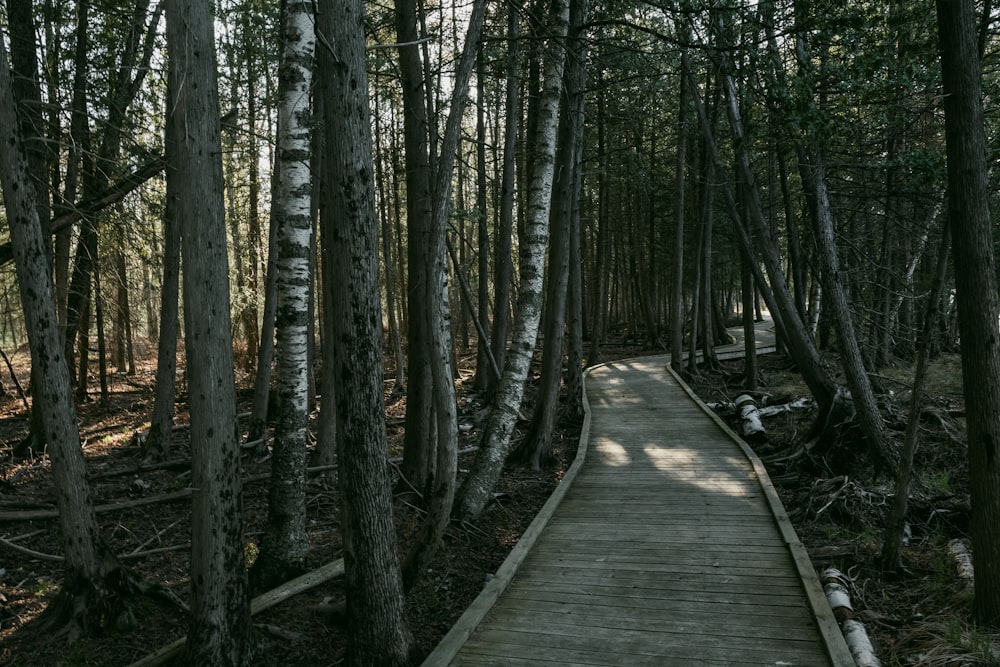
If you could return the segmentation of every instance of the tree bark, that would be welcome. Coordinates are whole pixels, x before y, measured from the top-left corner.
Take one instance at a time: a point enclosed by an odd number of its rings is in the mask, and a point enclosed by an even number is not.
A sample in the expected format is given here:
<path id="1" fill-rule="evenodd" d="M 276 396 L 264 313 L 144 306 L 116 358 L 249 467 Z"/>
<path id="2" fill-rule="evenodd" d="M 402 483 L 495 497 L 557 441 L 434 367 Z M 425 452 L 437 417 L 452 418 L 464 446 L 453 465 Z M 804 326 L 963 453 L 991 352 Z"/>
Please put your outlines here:
<path id="1" fill-rule="evenodd" d="M 940 0 L 936 1 L 944 92 L 945 128 L 947 155 L 949 220 L 954 241 L 956 281 L 964 390 L 967 414 L 968 451 L 972 508 L 971 528 L 975 566 L 975 587 L 973 611 L 977 621 L 995 627 L 1000 625 L 1000 536 L 995 527 L 1000 524 L 1000 458 L 996 452 L 1000 437 L 1000 340 L 997 329 L 1000 314 L 989 200 L 988 167 L 979 57 L 976 50 L 974 3 L 970 0 Z"/>
<path id="2" fill-rule="evenodd" d="M 518 416 L 524 385 L 533 355 L 541 312 L 543 296 L 545 253 L 552 194 L 556 139 L 568 16 L 568 1 L 558 0 L 553 2 L 547 24 L 548 32 L 545 51 L 545 71 L 543 88 L 538 107 L 538 122 L 533 144 L 534 165 L 528 193 L 528 207 L 525 223 L 525 234 L 521 241 L 521 279 L 518 291 L 518 314 L 511 347 L 498 390 L 496 404 L 485 425 L 481 447 L 473 466 L 463 483 L 455 507 L 455 515 L 461 520 L 474 521 L 485 507 L 504 465 L 510 446 L 510 438 Z"/>
<path id="3" fill-rule="evenodd" d="M 540 381 L 532 419 L 517 456 L 527 461 L 537 470 L 552 461 L 552 436 L 558 418 L 559 394 L 563 373 L 565 332 L 570 271 L 570 241 L 574 210 L 579 191 L 577 174 L 578 156 L 582 151 L 586 52 L 584 29 L 587 10 L 587 0 L 570 0 L 569 26 L 567 39 L 568 59 L 563 72 L 565 94 L 558 130 L 550 225 L 551 232 L 546 281 L 546 301 L 543 319 L 543 346 Z"/>
<path id="4" fill-rule="evenodd" d="M 179 322 L 180 220 L 177 216 L 180 194 L 177 190 L 178 180 L 173 174 L 168 173 L 163 228 L 164 240 L 160 311 L 160 328 L 158 333 L 157 360 L 154 406 L 150 421 L 150 429 L 143 447 L 144 456 L 160 461 L 168 460 L 171 446 L 175 405 L 177 345 Z M 165 141 L 166 163 L 176 165 L 175 131 L 170 126 L 176 119 L 168 111 L 173 107 L 174 93 L 168 89 Z"/>
<path id="5" fill-rule="evenodd" d="M 396 0 L 396 24 L 403 103 L 406 188 L 408 279 L 408 308 L 407 345 L 409 378 L 401 482 L 420 493 L 424 492 L 432 471 L 434 448 L 432 409 L 431 335 L 427 301 L 430 280 L 427 267 L 429 261 L 433 210 L 431 157 L 430 153 L 427 99 L 422 91 L 431 84 L 424 75 L 418 43 L 416 0 Z"/>
<path id="6" fill-rule="evenodd" d="M 0 39 L 0 178 L 11 235 L 33 366 L 37 383 L 34 388 L 36 411 L 41 414 L 52 467 L 54 491 L 65 548 L 64 586 L 47 611 L 54 623 L 67 623 L 71 638 L 80 632 L 100 629 L 109 618 L 117 619 L 114 586 L 110 577 L 119 569 L 116 561 L 101 539 L 86 475 L 68 369 L 62 350 L 54 297 L 43 235 L 39 224 L 37 202 L 17 119 L 6 47 Z"/>
<path id="7" fill-rule="evenodd" d="M 170 108 L 176 167 L 170 172 L 177 181 L 177 214 L 182 226 L 184 313 L 190 416 L 193 494 L 191 572 L 191 616 L 186 654 L 190 664 L 249 665 L 252 661 L 250 610 L 244 555 L 238 427 L 233 363 L 220 127 L 214 45 L 214 17 L 208 0 L 167 0 L 167 40 L 170 59 L 169 84 L 176 95 L 176 104 Z"/>
<path id="8" fill-rule="evenodd" d="M 251 442 L 259 440 L 263 443 L 267 420 L 275 342 L 275 328 L 277 309 L 277 278 L 280 249 L 277 238 L 278 230 L 274 209 L 272 208 L 269 224 L 268 249 L 268 258 L 265 274 L 265 293 L 254 386 L 254 392 L 248 428 L 247 440 Z M 271 190 L 273 195 L 277 193 L 277 184 L 280 177 L 280 162 L 276 160 L 272 173 Z"/>
<path id="9" fill-rule="evenodd" d="M 274 204 L 280 252 L 277 276 L 276 350 L 276 409 L 267 521 L 259 555 L 250 573 L 253 590 L 265 590 L 305 572 L 309 545 L 306 530 L 306 453 L 309 406 L 309 332 L 312 274 L 313 231 L 310 124 L 311 118 L 310 96 L 315 45 L 313 4 L 298 0 L 286 0 L 283 4 L 284 47 L 279 75 L 278 159 L 280 163 L 277 199 Z"/>
<path id="10" fill-rule="evenodd" d="M 369 665 L 404 666 L 411 662 L 413 641 L 405 622 L 403 593 L 392 514 L 382 381 L 381 302 L 378 280 L 378 244 L 372 172 L 368 80 L 365 64 L 364 8 L 361 0 L 321 1 L 318 9 L 319 32 L 337 48 L 334 66 L 320 72 L 332 89 L 325 110 L 325 135 L 328 141 L 326 178 L 337 218 L 333 227 L 333 255 L 325 258 L 335 270 L 335 298 L 334 359 L 337 380 L 337 418 L 339 473 L 347 603 L 348 664 L 360 667 Z"/>
<path id="11" fill-rule="evenodd" d="M 686 212 L 686 185 L 687 151 L 689 130 L 688 115 L 689 98 L 688 87 L 685 83 L 686 73 L 690 68 L 690 56 L 688 50 L 684 49 L 681 54 L 682 63 L 679 90 L 678 115 L 678 133 L 675 169 L 675 219 L 673 261 L 673 284 L 670 320 L 671 342 L 671 366 L 675 372 L 680 372 L 683 366 L 684 260 L 684 231 Z"/>
<path id="12" fill-rule="evenodd" d="M 519 72 L 519 16 L 520 0 L 513 0 L 506 5 L 508 17 L 505 95 L 505 117 L 500 204 L 495 242 L 494 283 L 494 314 L 491 343 L 494 358 L 500 371 L 504 370 L 510 314 L 510 294 L 513 276 L 512 240 L 514 224 L 515 182 L 516 164 L 517 132 L 520 115 Z M 493 400 L 500 383 L 496 378 L 491 378 L 487 387 L 487 397 Z"/>

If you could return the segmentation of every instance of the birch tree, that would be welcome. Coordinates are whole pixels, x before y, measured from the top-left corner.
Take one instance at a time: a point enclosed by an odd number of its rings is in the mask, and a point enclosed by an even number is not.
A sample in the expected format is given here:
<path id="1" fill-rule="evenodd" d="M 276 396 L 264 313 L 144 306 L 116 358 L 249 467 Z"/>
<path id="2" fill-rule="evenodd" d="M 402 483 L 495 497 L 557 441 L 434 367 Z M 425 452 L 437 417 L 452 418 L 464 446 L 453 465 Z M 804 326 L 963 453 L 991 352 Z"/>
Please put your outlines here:
<path id="1" fill-rule="evenodd" d="M 569 59 L 564 68 L 565 96 L 558 131 L 555 174 L 552 194 L 551 227 L 546 284 L 546 303 L 543 319 L 543 347 L 541 377 L 537 401 L 528 432 L 516 456 L 529 461 L 535 470 L 552 461 L 552 436 L 558 416 L 560 387 L 562 378 L 570 269 L 570 243 L 573 226 L 579 223 L 573 217 L 578 208 L 580 172 L 578 168 L 583 147 L 586 46 L 584 28 L 587 10 L 587 0 L 571 0 L 568 39 Z"/>
<path id="2" fill-rule="evenodd" d="M 308 417 L 309 372 L 308 333 L 312 249 L 310 107 L 313 61 L 316 41 L 312 2 L 289 0 L 284 3 L 284 49 L 279 79 L 278 159 L 279 163 L 278 197 L 274 204 L 279 248 L 277 279 L 276 350 L 277 400 L 267 524 L 259 555 L 251 573 L 254 587 L 263 590 L 303 572 L 308 549 L 305 519 L 305 475 Z"/>
<path id="3" fill-rule="evenodd" d="M 538 105 L 536 131 L 532 144 L 533 170 L 529 185 L 524 235 L 520 243 L 520 280 L 517 299 L 517 318 L 496 397 L 496 403 L 485 424 L 479 453 L 459 492 L 453 516 L 465 521 L 475 520 L 484 509 L 500 476 L 510 448 L 511 437 L 519 412 L 524 386 L 533 356 L 543 302 L 545 257 L 552 192 L 556 142 L 569 11 L 568 0 L 554 0 L 550 5 L 547 27 L 548 31 L 544 52 L 544 81 Z"/>

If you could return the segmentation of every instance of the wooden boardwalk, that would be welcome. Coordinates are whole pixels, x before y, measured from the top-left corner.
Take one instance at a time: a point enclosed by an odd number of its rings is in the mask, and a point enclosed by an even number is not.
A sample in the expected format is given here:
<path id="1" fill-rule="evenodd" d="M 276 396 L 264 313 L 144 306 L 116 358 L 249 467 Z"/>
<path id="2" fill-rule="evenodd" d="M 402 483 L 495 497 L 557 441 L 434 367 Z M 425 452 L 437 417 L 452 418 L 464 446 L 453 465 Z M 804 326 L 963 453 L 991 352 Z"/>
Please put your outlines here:
<path id="1" fill-rule="evenodd" d="M 666 368 L 667 357 L 649 357 L 605 364 L 589 373 L 585 390 L 589 408 L 577 462 L 497 574 L 424 665 L 617 665 L 625 667 L 679 665 L 830 665 L 848 667 L 854 664 L 821 590 L 814 571 L 756 457 L 681 385 Z"/>

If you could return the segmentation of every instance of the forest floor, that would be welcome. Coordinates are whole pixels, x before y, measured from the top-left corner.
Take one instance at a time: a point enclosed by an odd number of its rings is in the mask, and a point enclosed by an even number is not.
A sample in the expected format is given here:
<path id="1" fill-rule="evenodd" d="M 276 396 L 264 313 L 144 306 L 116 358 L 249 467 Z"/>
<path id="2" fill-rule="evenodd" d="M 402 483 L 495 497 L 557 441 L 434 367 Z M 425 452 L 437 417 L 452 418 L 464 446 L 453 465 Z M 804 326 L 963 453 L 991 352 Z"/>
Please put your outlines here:
<path id="1" fill-rule="evenodd" d="M 873 474 L 849 432 L 834 455 L 825 460 L 788 459 L 810 428 L 810 413 L 768 419 L 768 441 L 756 446 L 816 567 L 835 566 L 852 577 L 852 602 L 869 629 L 884 665 L 1000 665 L 998 638 L 968 624 L 970 593 L 957 574 L 946 545 L 950 539 L 968 539 L 968 497 L 958 359 L 946 356 L 937 361 L 924 416 L 910 541 L 905 553 L 907 574 L 896 581 L 883 578 L 878 562 L 884 516 L 892 492 L 890 480 Z M 52 507 L 48 459 L 44 456 L 21 462 L 11 459 L 10 448 L 26 434 L 25 410 L 19 398 L 10 394 L 0 400 L 0 540 L 0 642 L 0 665 L 129 665 L 186 633 L 186 613 L 178 606 L 143 598 L 134 606 L 135 625 L 69 646 L 37 630 L 32 623 L 55 593 L 62 577 L 59 532 L 55 519 L 23 519 L 19 513 Z M 92 389 L 91 400 L 80 406 L 81 429 L 95 503 L 112 506 L 143 500 L 161 501 L 105 510 L 98 515 L 104 536 L 125 564 L 150 582 L 157 582 L 182 601 L 188 599 L 189 500 L 185 497 L 161 500 L 189 488 L 190 453 L 182 426 L 176 432 L 172 466 L 152 470 L 140 467 L 138 434 L 148 427 L 155 370 L 147 363 L 134 375 L 114 374 L 106 402 Z M 408 613 L 420 654 L 429 652 L 483 587 L 549 495 L 574 457 L 580 423 L 561 424 L 555 442 L 556 465 L 542 472 L 508 465 L 493 502 L 475 526 L 451 526 L 433 569 L 409 596 Z M 319 586 L 254 617 L 258 641 L 256 665 L 340 665 L 346 643 L 341 619 L 332 610 L 344 595 L 337 580 Z M 338 496 L 330 478 L 311 477 L 307 507 L 311 544 L 310 565 L 318 567 L 340 556 Z M 266 515 L 268 462 L 248 455 L 243 459 L 245 526 L 248 558 L 253 558 Z M 805 387 L 778 356 L 762 356 L 763 402 L 776 403 L 806 395 Z M 728 362 L 718 371 L 702 371 L 692 382 L 705 400 L 733 399 L 740 391 L 742 362 Z M 471 373 L 464 371 L 458 385 L 462 448 L 471 449 L 478 441 L 484 410 L 480 399 L 471 389 Z M 904 368 L 883 377 L 891 414 L 905 414 L 909 379 Z M 400 499 L 395 508 L 401 553 L 420 522 L 420 511 Z M 405 398 L 387 408 L 392 457 L 399 454 Z M 603 348 L 605 360 L 660 352 L 622 344 Z M 20 375 L 26 370 L 26 351 L 12 360 Z M 176 424 L 186 424 L 182 388 Z M 459 469 L 467 467 L 473 454 L 465 453 Z"/>
<path id="2" fill-rule="evenodd" d="M 788 513 L 818 572 L 833 566 L 850 577 L 851 603 L 859 620 L 863 621 L 879 658 L 886 666 L 961 667 L 1000 665 L 1000 635 L 975 627 L 971 622 L 972 586 L 961 577 L 951 544 L 959 543 L 969 550 L 969 495 L 960 361 L 957 354 L 943 354 L 932 360 L 920 420 L 919 448 L 916 456 L 908 516 L 908 538 L 903 553 L 904 573 L 890 576 L 881 568 L 880 555 L 895 484 L 892 476 L 873 467 L 856 426 L 840 430 L 836 443 L 821 456 L 802 456 L 802 447 L 814 422 L 815 412 L 786 413 L 764 420 L 768 438 L 750 445 L 762 459 Z M 784 358 L 774 354 L 761 357 L 760 388 L 754 395 L 760 405 L 779 405 L 810 394 L 801 378 Z M 902 366 L 882 371 L 874 380 L 881 385 L 880 402 L 895 443 L 902 444 L 914 369 Z M 732 400 L 743 392 L 743 361 L 723 362 L 720 370 L 702 370 L 689 381 L 705 402 Z M 736 430 L 735 416 L 726 419 Z"/>

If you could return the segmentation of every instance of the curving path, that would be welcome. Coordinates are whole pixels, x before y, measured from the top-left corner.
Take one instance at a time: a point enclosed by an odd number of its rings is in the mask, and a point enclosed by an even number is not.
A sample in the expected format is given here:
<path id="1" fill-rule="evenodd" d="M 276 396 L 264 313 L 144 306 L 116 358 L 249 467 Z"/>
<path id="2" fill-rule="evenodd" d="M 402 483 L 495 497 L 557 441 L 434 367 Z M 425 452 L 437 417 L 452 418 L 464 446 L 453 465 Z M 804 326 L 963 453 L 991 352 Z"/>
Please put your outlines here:
<path id="1" fill-rule="evenodd" d="M 854 665 L 810 564 L 758 459 L 666 369 L 670 358 L 661 356 L 614 362 L 593 368 L 586 379 L 588 414 L 576 463 L 497 574 L 424 665 L 617 665 L 625 667 L 677 665 Z"/>

